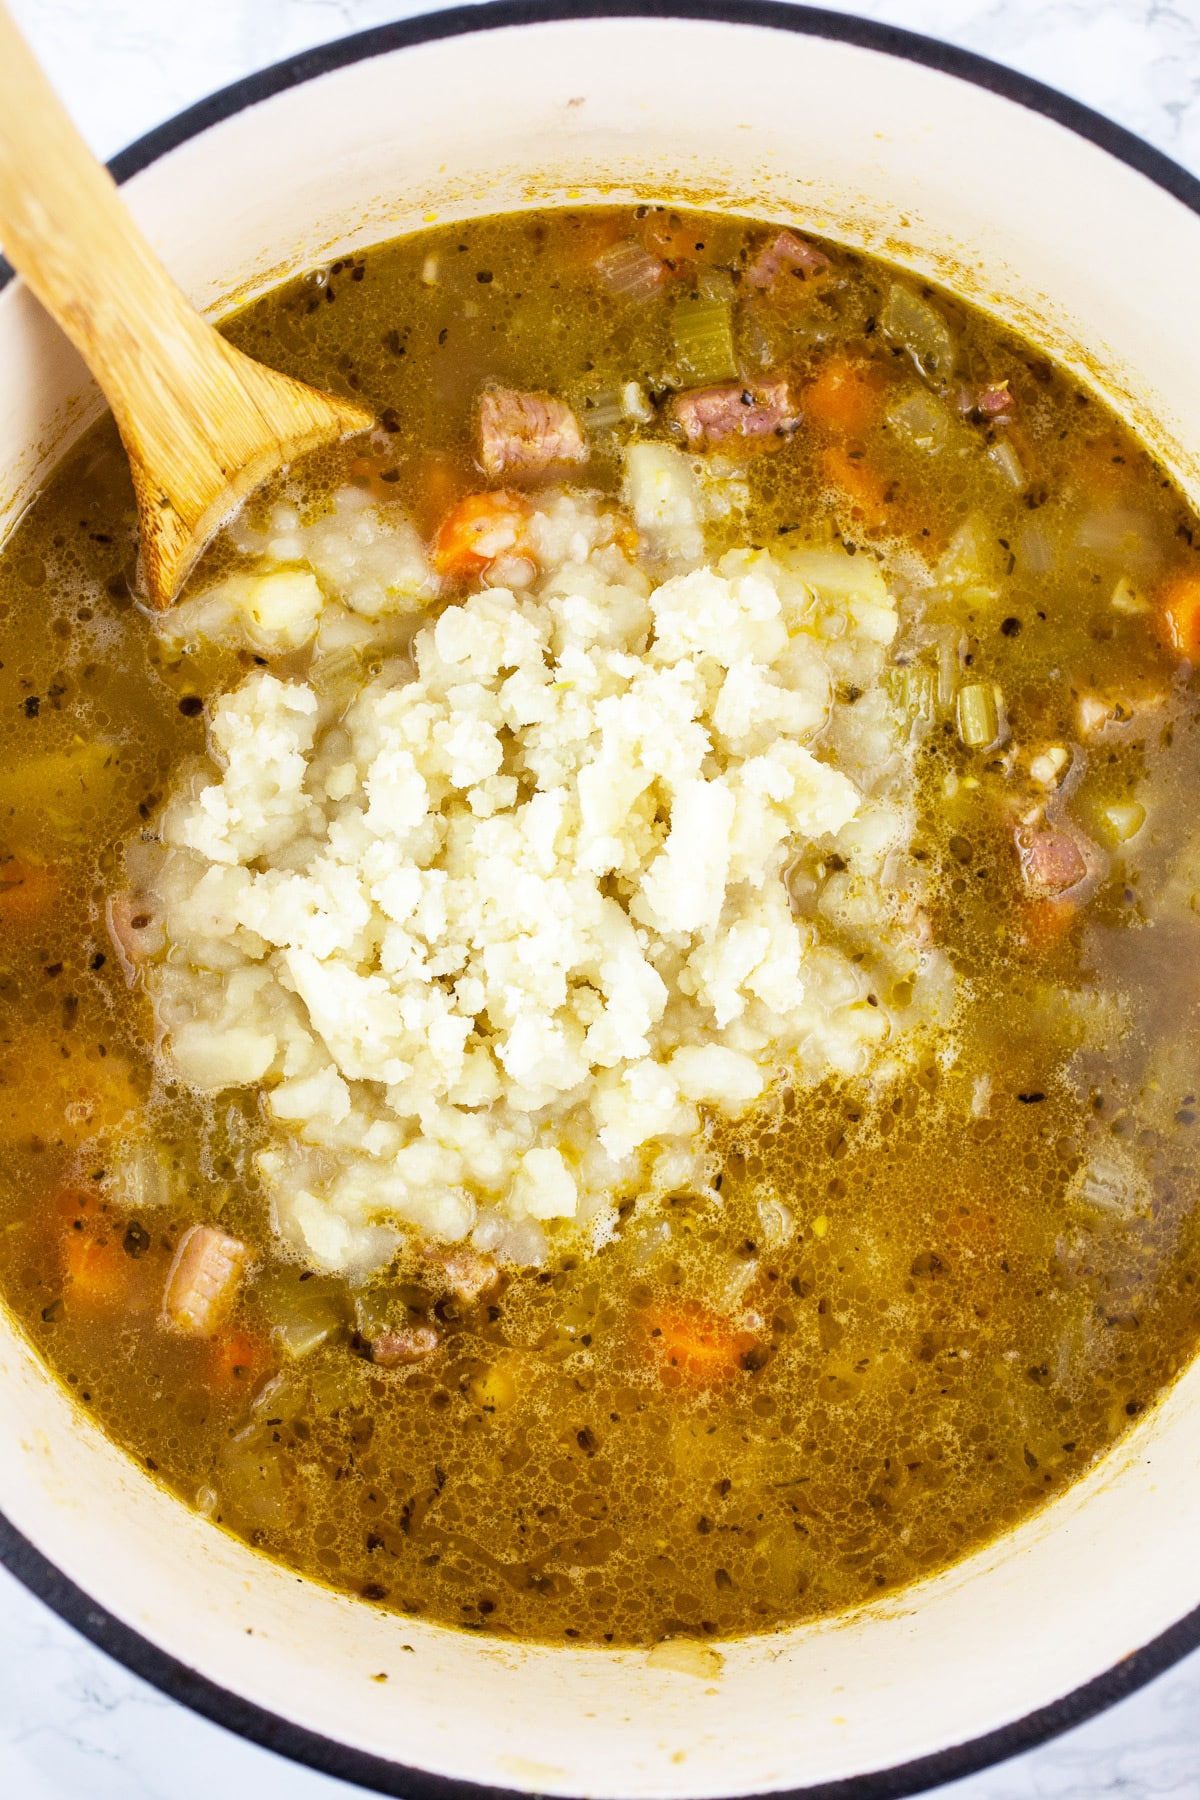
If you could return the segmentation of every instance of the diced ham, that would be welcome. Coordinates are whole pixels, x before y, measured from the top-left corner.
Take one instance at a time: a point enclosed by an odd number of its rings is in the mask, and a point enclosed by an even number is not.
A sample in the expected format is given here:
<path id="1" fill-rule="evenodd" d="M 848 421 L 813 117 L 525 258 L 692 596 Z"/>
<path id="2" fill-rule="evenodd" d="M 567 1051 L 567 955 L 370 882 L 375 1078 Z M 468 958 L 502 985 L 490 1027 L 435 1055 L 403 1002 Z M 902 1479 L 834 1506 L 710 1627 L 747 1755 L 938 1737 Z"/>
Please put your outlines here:
<path id="1" fill-rule="evenodd" d="M 1068 826 L 1046 824 L 1018 829 L 1016 840 L 1026 890 L 1036 899 L 1057 899 L 1068 895 L 1082 900 L 1104 873 L 1105 860 L 1101 852 L 1081 833 Z"/>
<path id="2" fill-rule="evenodd" d="M 167 1280 L 164 1298 L 164 1317 L 170 1325 L 192 1336 L 211 1336 L 226 1315 L 232 1303 L 248 1257 L 246 1244 L 212 1226 L 197 1224 L 187 1229 L 178 1247 Z"/>
<path id="3" fill-rule="evenodd" d="M 164 947 L 165 935 L 163 924 L 156 916 L 149 902 L 139 895 L 124 892 L 109 897 L 106 906 L 106 921 L 110 938 L 116 951 L 127 980 L 132 983 L 143 963 L 158 955 Z"/>
<path id="4" fill-rule="evenodd" d="M 580 424 L 568 404 L 550 395 L 496 387 L 485 390 L 480 402 L 479 423 L 479 462 L 490 480 L 506 476 L 524 479 L 539 476 L 555 466 L 585 463 L 589 452 Z"/>
<path id="5" fill-rule="evenodd" d="M 394 1368 L 421 1361 L 437 1349 L 439 1341 L 438 1333 L 429 1326 L 415 1326 L 382 1333 L 371 1341 L 370 1350 L 371 1360 L 382 1368 Z"/>
<path id="6" fill-rule="evenodd" d="M 451 1294 L 464 1305 L 471 1305 L 497 1288 L 501 1280 L 500 1271 L 492 1257 L 464 1245 L 448 1251 L 430 1246 L 425 1253 L 425 1259 L 432 1266 Z"/>
<path id="7" fill-rule="evenodd" d="M 709 448 L 738 438 L 766 448 L 777 446 L 796 429 L 800 418 L 785 377 L 752 385 L 730 382 L 677 394 L 670 406 L 670 415 L 682 429 L 690 449 Z"/>
<path id="8" fill-rule="evenodd" d="M 770 287 L 782 270 L 802 270 L 806 273 L 814 273 L 829 266 L 829 259 L 823 252 L 788 230 L 784 230 L 763 246 L 744 272 L 744 279 L 751 287 L 762 289 Z"/>
<path id="9" fill-rule="evenodd" d="M 964 382 L 958 386 L 955 397 L 956 408 L 963 417 L 972 417 L 990 422 L 1000 421 L 1010 423 L 1015 410 L 1015 399 L 1007 382 L 986 383 L 978 386 Z"/>
<path id="10" fill-rule="evenodd" d="M 1005 382 L 986 385 L 979 389 L 975 399 L 975 408 L 984 418 L 993 418 L 1002 414 L 1011 414 L 1016 403 L 1006 381 Z"/>

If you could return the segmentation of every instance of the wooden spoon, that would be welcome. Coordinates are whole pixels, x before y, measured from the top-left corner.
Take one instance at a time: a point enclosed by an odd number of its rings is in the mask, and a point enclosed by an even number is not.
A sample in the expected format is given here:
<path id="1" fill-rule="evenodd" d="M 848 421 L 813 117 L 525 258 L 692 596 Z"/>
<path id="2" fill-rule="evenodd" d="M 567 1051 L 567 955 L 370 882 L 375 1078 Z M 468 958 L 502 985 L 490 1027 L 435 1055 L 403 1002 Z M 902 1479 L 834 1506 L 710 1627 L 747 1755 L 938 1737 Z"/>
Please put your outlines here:
<path id="1" fill-rule="evenodd" d="M 81 353 L 112 408 L 130 463 L 138 505 L 143 582 L 150 605 L 162 610 L 171 603 L 210 537 L 255 487 L 301 454 L 371 428 L 375 419 L 359 405 L 328 395 L 256 363 L 231 346 L 193 309 L 167 274 L 127 212 L 107 171 L 92 157 L 0 1 L 0 242 L 8 258 Z"/>

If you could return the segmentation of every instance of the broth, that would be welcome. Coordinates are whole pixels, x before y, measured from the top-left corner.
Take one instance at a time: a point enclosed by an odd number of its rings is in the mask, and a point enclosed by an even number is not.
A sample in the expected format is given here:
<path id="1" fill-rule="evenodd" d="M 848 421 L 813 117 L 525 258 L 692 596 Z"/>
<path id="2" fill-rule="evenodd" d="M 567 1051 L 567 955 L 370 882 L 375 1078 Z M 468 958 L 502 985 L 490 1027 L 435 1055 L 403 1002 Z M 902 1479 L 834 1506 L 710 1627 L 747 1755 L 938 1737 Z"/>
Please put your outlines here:
<path id="1" fill-rule="evenodd" d="M 891 1593 L 997 1536 L 1078 1477 L 1146 1409 L 1194 1353 L 1199 1323 L 1194 1062 L 1200 849 L 1187 805 L 1200 768 L 1193 662 L 1200 646 L 1196 521 L 1177 490 L 1117 420 L 1048 361 L 957 300 L 858 255 L 734 220 L 645 208 L 498 218 L 433 230 L 314 271 L 257 301 L 226 328 L 251 355 L 376 407 L 382 431 L 289 477 L 218 543 L 188 589 L 200 595 L 258 558 L 283 514 L 307 527 L 344 485 L 411 518 L 424 541 L 480 482 L 475 435 L 481 386 L 498 382 L 565 400 L 583 426 L 591 457 L 565 479 L 619 510 L 629 442 L 679 442 L 670 396 L 735 378 L 755 404 L 784 369 L 800 416 L 770 442 L 697 443 L 709 508 L 704 556 L 803 539 L 880 563 L 900 614 L 884 683 L 910 744 L 916 809 L 902 864 L 884 882 L 913 896 L 917 966 L 938 951 L 955 984 L 952 1016 L 922 1018 L 895 1070 L 778 1078 L 740 1118 L 705 1110 L 703 1178 L 621 1191 L 598 1242 L 551 1221 L 534 1256 L 456 1283 L 411 1229 L 380 1268 L 322 1269 L 275 1229 L 259 1160 L 277 1134 L 254 1082 L 197 1094 L 159 1051 L 148 975 L 121 966 L 161 957 L 160 919 L 112 909 L 129 884 L 126 845 L 156 850 L 166 801 L 203 753 L 218 694 L 265 665 L 304 677 L 303 657 L 153 633 L 136 604 L 136 520 L 113 426 L 101 424 L 58 470 L 0 555 L 0 922 L 0 1290 L 39 1352 L 111 1435 L 193 1506 L 298 1571 L 400 1612 L 523 1639 L 626 1644 L 777 1629 Z M 879 953 L 839 852 L 823 839 L 787 871 L 793 912 L 872 983 L 867 1003 L 904 1019 L 915 977 Z M 251 1250 L 232 1310 L 211 1332 L 167 1328 L 162 1303 L 188 1229 L 202 1222 Z M 432 613 L 479 582 L 451 574 Z M 368 674 L 408 647 L 383 635 Z M 387 1367 L 377 1346 L 399 1333 L 408 1347 Z"/>

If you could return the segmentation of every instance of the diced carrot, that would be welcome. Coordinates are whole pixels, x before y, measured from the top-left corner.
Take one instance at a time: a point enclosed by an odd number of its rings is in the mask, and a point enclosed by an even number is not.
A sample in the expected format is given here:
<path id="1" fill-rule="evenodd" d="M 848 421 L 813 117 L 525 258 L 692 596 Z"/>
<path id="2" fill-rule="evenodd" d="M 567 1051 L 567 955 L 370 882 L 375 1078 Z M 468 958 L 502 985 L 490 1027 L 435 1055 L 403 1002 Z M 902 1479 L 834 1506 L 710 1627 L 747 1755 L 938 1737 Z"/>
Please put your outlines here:
<path id="1" fill-rule="evenodd" d="M 817 376 L 803 391 L 801 405 L 805 416 L 822 429 L 851 437 L 861 436 L 878 417 L 882 396 L 882 384 L 878 373 L 868 364 L 834 355 L 826 361 Z"/>
<path id="2" fill-rule="evenodd" d="M 120 1237 L 99 1235 L 85 1224 L 78 1229 L 70 1229 L 65 1240 L 64 1269 L 69 1282 L 67 1301 L 71 1307 L 90 1311 L 105 1310 L 122 1304 L 128 1296 L 135 1271 L 132 1259 L 126 1254 Z"/>
<path id="3" fill-rule="evenodd" d="M 58 871 L 52 866 L 28 861 L 15 857 L 0 858 L 0 923 L 20 928 L 35 923 L 48 911 L 58 891 L 59 879 Z"/>
<path id="4" fill-rule="evenodd" d="M 690 223 L 677 213 L 652 211 L 643 222 L 641 235 L 644 246 L 652 254 L 662 259 L 670 272 L 680 274 L 693 271 L 709 261 L 704 230 L 697 222 Z"/>
<path id="5" fill-rule="evenodd" d="M 107 1130 L 120 1128 L 140 1103 L 141 1095 L 123 1058 L 113 1054 L 101 1058 L 58 1038 L 31 1033 L 16 1040 L 7 1054 L 0 1058 L 0 1144 L 36 1142 L 74 1146 Z"/>
<path id="6" fill-rule="evenodd" d="M 1093 503 L 1115 501 L 1128 486 L 1136 474 L 1128 455 L 1128 445 L 1114 433 L 1107 433 L 1086 441 L 1079 447 L 1070 469 L 1071 484 Z"/>
<path id="7" fill-rule="evenodd" d="M 598 258 L 630 235 L 629 215 L 611 214 L 582 218 L 568 240 L 572 258 L 580 268 L 587 270 L 592 268 Z"/>
<path id="8" fill-rule="evenodd" d="M 887 517 L 886 483 L 876 470 L 862 457 L 854 457 L 842 446 L 830 446 L 822 454 L 822 465 L 826 478 L 846 496 L 855 515 L 872 525 L 882 524 Z"/>
<path id="9" fill-rule="evenodd" d="M 1048 951 L 1058 944 L 1069 930 L 1077 915 L 1078 907 L 1070 900 L 1048 898 L 1030 901 L 1023 906 L 1021 914 L 1021 935 L 1028 948 L 1039 951 Z"/>
<path id="10" fill-rule="evenodd" d="M 522 548 L 529 508 L 522 497 L 506 489 L 469 494 L 444 518 L 435 539 L 432 553 L 434 565 L 439 573 L 462 579 L 480 574 L 499 556 Z"/>
<path id="11" fill-rule="evenodd" d="M 271 1367 L 272 1359 L 270 1344 L 259 1335 L 242 1330 L 228 1330 L 209 1341 L 208 1373 L 213 1389 L 225 1395 L 251 1391 Z"/>
<path id="12" fill-rule="evenodd" d="M 1158 612 L 1164 637 L 1169 647 L 1191 662 L 1200 661 L 1200 574 L 1180 570 L 1168 580 L 1158 597 Z"/>
<path id="13" fill-rule="evenodd" d="M 428 537 L 434 535 L 439 525 L 463 496 L 466 485 L 459 467 L 445 456 L 431 455 L 423 461 L 416 473 L 408 496 L 418 528 Z"/>
<path id="14" fill-rule="evenodd" d="M 665 1386 L 707 1385 L 724 1380 L 749 1366 L 746 1360 L 756 1348 L 756 1341 L 751 1333 L 735 1330 L 728 1322 L 690 1306 L 655 1311 L 646 1316 L 652 1350 L 659 1363 L 661 1378 Z"/>

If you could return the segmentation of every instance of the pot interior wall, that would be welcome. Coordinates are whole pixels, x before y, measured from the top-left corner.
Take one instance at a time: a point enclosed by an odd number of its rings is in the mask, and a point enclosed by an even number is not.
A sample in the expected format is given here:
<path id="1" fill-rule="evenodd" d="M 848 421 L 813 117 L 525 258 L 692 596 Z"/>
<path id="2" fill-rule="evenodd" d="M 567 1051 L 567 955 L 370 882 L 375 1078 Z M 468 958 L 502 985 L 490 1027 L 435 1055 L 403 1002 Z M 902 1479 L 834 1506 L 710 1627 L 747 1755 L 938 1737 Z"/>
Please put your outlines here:
<path id="1" fill-rule="evenodd" d="M 472 33 L 356 62 L 248 108 L 182 145 L 129 183 L 129 200 L 187 291 L 218 314 L 304 264 L 440 219 L 530 205 L 665 196 L 800 222 L 953 284 L 1069 362 L 1134 422 L 1193 495 L 1200 498 L 1200 381 L 1190 297 L 1200 290 L 1200 220 L 1143 176 L 1047 119 L 983 89 L 891 56 L 791 32 L 695 21 L 602 18 Z M 294 1579 L 201 1522 L 105 1443 L 0 1318 L 0 1507 L 38 1548 L 112 1613 L 214 1681 L 311 1730 L 402 1763 L 502 1787 L 629 1796 L 730 1794 L 800 1786 L 899 1763 L 1001 1726 L 1097 1675 L 1199 1602 L 1200 1370 L 1192 1370 L 1122 1449 L 1038 1519 L 949 1574 L 844 1623 L 729 1646 L 684 1668 L 648 1667 L 644 1654 L 551 1651 L 498 1645 L 390 1617 Z M 79 365 L 18 286 L 0 299 L 0 531 L 12 522 L 45 469 L 98 407 Z"/>

